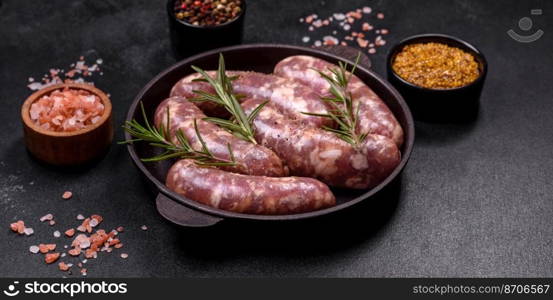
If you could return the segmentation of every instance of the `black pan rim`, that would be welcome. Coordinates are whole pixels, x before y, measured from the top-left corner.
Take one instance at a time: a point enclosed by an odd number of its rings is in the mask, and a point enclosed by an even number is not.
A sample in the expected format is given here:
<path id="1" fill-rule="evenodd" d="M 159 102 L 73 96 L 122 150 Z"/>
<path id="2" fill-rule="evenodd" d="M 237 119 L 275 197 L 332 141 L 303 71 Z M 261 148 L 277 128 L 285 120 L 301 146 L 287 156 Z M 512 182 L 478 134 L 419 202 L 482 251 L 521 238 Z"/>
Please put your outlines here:
<path id="1" fill-rule="evenodd" d="M 185 206 L 201 213 L 225 219 L 263 220 L 272 221 L 280 221 L 306 219 L 330 214 L 353 206 L 377 193 L 390 183 L 399 175 L 406 165 L 411 155 L 413 149 L 415 134 L 414 121 L 410 110 L 402 96 L 391 84 L 375 73 L 359 65 L 356 72 L 365 72 L 376 80 L 392 94 L 405 114 L 407 127 L 403 129 L 408 139 L 404 141 L 404 149 L 400 163 L 389 176 L 376 186 L 355 198 L 344 203 L 325 209 L 305 213 L 281 215 L 261 215 L 237 213 L 211 207 L 181 196 L 170 190 L 150 173 L 138 156 L 132 144 L 127 144 L 127 149 L 135 165 L 156 187 L 161 194 Z M 246 44 L 220 48 L 200 53 L 178 62 L 162 71 L 146 84 L 136 96 L 130 106 L 125 121 L 131 121 L 139 103 L 146 92 L 163 77 L 173 71 L 202 57 L 232 51 L 248 49 L 284 48 L 305 53 L 315 53 L 320 56 L 342 61 L 351 64 L 355 62 L 321 50 L 292 45 L 259 43 L 261 44 Z M 132 137 L 125 131 L 125 139 L 128 140 Z"/>

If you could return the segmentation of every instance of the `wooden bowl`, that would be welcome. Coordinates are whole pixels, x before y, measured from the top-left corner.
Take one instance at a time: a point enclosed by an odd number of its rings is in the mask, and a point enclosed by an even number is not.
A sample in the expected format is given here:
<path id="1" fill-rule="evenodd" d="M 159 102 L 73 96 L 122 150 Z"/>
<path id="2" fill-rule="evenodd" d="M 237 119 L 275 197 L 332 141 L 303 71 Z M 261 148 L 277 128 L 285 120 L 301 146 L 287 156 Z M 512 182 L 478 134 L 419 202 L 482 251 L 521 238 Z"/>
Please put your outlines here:
<path id="1" fill-rule="evenodd" d="M 105 153 L 113 140 L 112 107 L 111 103 L 107 95 L 98 89 L 88 84 L 65 83 L 48 87 L 38 91 L 27 98 L 22 107 L 21 112 L 21 117 L 23 122 L 24 138 L 26 146 L 32 155 L 38 159 L 49 164 L 63 166 L 71 166 L 80 165 L 89 162 Z M 39 127 L 31 120 L 30 113 L 30 107 L 37 100 L 55 90 L 66 88 L 85 90 L 99 97 L 104 106 L 104 112 L 100 120 L 96 123 L 79 130 L 70 132 L 59 132 L 46 130 Z"/>

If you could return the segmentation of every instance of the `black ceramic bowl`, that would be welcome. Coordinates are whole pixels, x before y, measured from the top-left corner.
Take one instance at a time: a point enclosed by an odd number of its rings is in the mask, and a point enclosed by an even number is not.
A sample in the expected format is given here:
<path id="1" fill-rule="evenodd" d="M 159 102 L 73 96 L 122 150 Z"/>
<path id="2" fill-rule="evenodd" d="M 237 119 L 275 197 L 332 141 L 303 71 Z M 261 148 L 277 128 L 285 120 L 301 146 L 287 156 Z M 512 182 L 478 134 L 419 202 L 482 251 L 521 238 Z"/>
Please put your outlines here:
<path id="1" fill-rule="evenodd" d="M 482 52 L 472 45 L 456 37 L 440 34 L 424 34 L 410 37 L 405 39 L 391 49 L 388 55 L 387 62 L 387 69 L 388 79 L 401 94 L 408 104 L 416 119 L 420 120 L 442 122 L 458 122 L 469 121 L 475 119 L 477 115 L 479 107 L 479 100 L 487 72 L 487 62 Z M 448 89 L 431 89 L 418 86 L 405 80 L 395 73 L 392 67 L 393 62 L 397 54 L 407 45 L 432 42 L 440 43 L 459 48 L 473 56 L 479 65 L 480 76 L 476 80 L 469 84 L 461 87 Z"/>
<path id="2" fill-rule="evenodd" d="M 404 129 L 405 140 L 401 150 L 402 156 L 401 162 L 389 176 L 374 188 L 365 190 L 332 189 L 337 199 L 337 206 L 308 213 L 275 216 L 243 214 L 226 211 L 207 206 L 181 196 L 168 189 L 164 184 L 167 172 L 171 165 L 172 161 L 165 161 L 153 163 L 144 163 L 139 159 L 159 154 L 159 150 L 144 143 L 136 143 L 128 145 L 128 150 L 134 163 L 145 176 L 147 180 L 158 194 L 156 201 L 157 209 L 164 217 L 177 224 L 184 226 L 196 227 L 213 225 L 224 220 L 246 220 L 277 221 L 306 219 L 331 214 L 350 207 L 374 196 L 397 179 L 409 159 L 414 141 L 414 123 L 409 109 L 401 96 L 391 85 L 374 73 L 361 66 L 356 69 L 356 74 L 377 93 L 393 112 Z M 285 58 L 292 55 L 309 55 L 321 58 L 333 63 L 341 61 L 352 64 L 353 62 L 323 51 L 314 49 L 287 45 L 255 44 L 230 47 L 209 51 L 189 58 L 170 67 L 155 77 L 139 92 L 129 109 L 127 116 L 128 121 L 135 119 L 143 123 L 139 102 L 143 103 L 150 122 L 159 103 L 169 96 L 172 86 L 181 78 L 194 72 L 190 66 L 195 65 L 207 70 L 217 68 L 219 52 L 224 54 L 227 70 L 250 70 L 267 73 L 271 73 L 276 63 Z M 130 135 L 126 132 L 125 139 L 131 139 Z"/>
<path id="3" fill-rule="evenodd" d="M 167 10 L 171 43 L 174 55 L 179 59 L 208 50 L 227 46 L 240 44 L 242 41 L 244 21 L 246 10 L 246 0 L 241 0 L 241 11 L 235 19 L 223 24 L 215 26 L 199 26 L 187 23 L 176 18 L 174 11 L 174 7 L 176 0 L 167 0 Z"/>

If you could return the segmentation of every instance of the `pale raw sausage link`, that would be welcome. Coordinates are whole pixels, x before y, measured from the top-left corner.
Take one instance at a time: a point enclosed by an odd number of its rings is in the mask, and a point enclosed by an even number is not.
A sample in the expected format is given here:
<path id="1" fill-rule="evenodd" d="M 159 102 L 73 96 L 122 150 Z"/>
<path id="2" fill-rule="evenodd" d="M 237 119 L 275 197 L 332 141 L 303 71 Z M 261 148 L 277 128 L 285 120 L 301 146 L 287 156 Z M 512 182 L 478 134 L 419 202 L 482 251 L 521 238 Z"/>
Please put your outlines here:
<path id="1" fill-rule="evenodd" d="M 248 98 L 269 100 L 284 113 L 289 117 L 300 121 L 310 126 L 319 127 L 323 125 L 333 125 L 330 119 L 303 114 L 303 112 L 324 114 L 328 113 L 326 105 L 320 98 L 318 94 L 310 87 L 294 80 L 273 75 L 254 72 L 236 71 L 227 71 L 227 76 L 239 76 L 233 83 L 234 93 L 243 95 Z M 188 76 L 182 79 L 173 86 L 171 93 L 172 96 L 195 97 L 194 90 L 199 90 L 214 93 L 214 89 L 206 82 L 192 82 L 202 76 L 197 73 Z M 220 115 L 222 111 L 210 102 L 198 103 L 198 107 L 209 115 Z M 214 71 L 206 72 L 211 76 L 215 75 Z"/>
<path id="2" fill-rule="evenodd" d="M 180 160 L 171 167 L 167 175 L 166 184 L 169 189 L 187 198 L 215 208 L 240 213 L 274 215 L 302 213 L 321 209 L 335 205 L 335 197 L 326 185 L 321 182 L 311 178 L 293 177 L 278 177 L 251 176 L 232 173 L 209 167 L 200 167 L 190 160 Z"/>
<path id="3" fill-rule="evenodd" d="M 155 114 L 155 124 L 158 128 L 162 123 L 165 127 L 167 122 L 167 109 L 169 109 L 169 122 L 170 136 L 174 144 L 178 142 L 175 133 L 179 128 L 195 150 L 201 150 L 202 147 L 194 128 L 194 119 L 196 119 L 198 130 L 208 149 L 212 152 L 214 156 L 221 159 L 230 160 L 228 148 L 228 144 L 230 144 L 237 163 L 235 166 L 221 167 L 227 170 L 244 174 L 252 175 L 271 176 L 287 176 L 287 170 L 284 166 L 280 158 L 272 151 L 260 145 L 256 145 L 238 138 L 227 131 L 210 122 L 202 120 L 205 116 L 200 109 L 193 104 L 182 97 L 172 97 L 163 101 L 158 107 Z"/>
<path id="4" fill-rule="evenodd" d="M 361 189 L 370 188 L 378 184 L 390 174 L 400 162 L 400 153 L 394 142 L 389 138 L 379 135 L 368 134 L 365 142 L 357 149 L 339 138 L 333 133 L 321 129 L 303 125 L 286 117 L 269 102 L 261 111 L 253 123 L 255 131 L 256 141 L 276 152 L 288 167 L 292 175 L 316 178 L 331 186 Z M 247 113 L 253 110 L 262 100 L 252 99 L 244 102 L 242 106 Z"/>
<path id="5" fill-rule="evenodd" d="M 348 89 L 352 94 L 355 105 L 359 104 L 359 117 L 358 130 L 362 133 L 367 132 L 373 134 L 379 134 L 390 138 L 400 147 L 403 142 L 403 129 L 393 114 L 383 101 L 360 79 L 354 75 L 349 82 Z M 329 84 L 316 70 L 321 71 L 328 75 L 332 74 L 328 70 L 339 67 L 321 59 L 310 56 L 299 56 L 291 56 L 281 61 L 275 66 L 274 71 L 276 75 L 293 79 L 310 86 L 321 96 L 327 97 L 331 95 L 329 91 Z"/>

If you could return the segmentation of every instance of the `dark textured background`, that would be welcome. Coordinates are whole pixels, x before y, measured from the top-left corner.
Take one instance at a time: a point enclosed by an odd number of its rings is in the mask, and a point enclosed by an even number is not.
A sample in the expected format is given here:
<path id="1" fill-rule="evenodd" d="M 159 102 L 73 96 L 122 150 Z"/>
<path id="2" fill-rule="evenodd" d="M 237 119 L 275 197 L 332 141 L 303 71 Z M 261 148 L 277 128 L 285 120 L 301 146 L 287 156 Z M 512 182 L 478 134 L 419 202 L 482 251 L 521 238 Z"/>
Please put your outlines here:
<path id="1" fill-rule="evenodd" d="M 95 78 L 96 85 L 112 95 L 115 124 L 121 124 L 134 95 L 157 73 L 174 63 L 169 47 L 164 1 L 52 1 L 4 0 L 0 10 L 0 116 L 3 125 L 0 131 L 0 276 L 62 276 L 55 266 L 45 266 L 40 256 L 28 253 L 28 245 L 49 240 L 54 229 L 37 221 L 39 217 L 49 212 L 55 214 L 60 230 L 75 225 L 74 215 L 98 213 L 105 217 L 104 227 L 109 229 L 121 224 L 128 229 L 122 236 L 129 258 L 123 261 L 118 254 L 102 255 L 88 264 L 89 276 L 430 276 L 553 276 L 553 155 L 553 86 L 550 82 L 553 74 L 551 1 L 287 1 L 249 0 L 244 42 L 270 42 L 300 44 L 307 28 L 297 20 L 313 11 L 322 16 L 367 5 L 386 14 L 386 19 L 379 22 L 391 30 L 387 45 L 372 57 L 375 70 L 384 76 L 384 55 L 391 45 L 410 34 L 440 32 L 455 35 L 475 44 L 487 55 L 490 71 L 483 92 L 480 116 L 474 123 L 453 125 L 417 123 L 415 149 L 396 194 L 377 199 L 347 215 L 314 223 L 285 225 L 231 224 L 208 230 L 181 230 L 165 222 L 155 211 L 152 200 L 124 147 L 113 145 L 109 154 L 93 168 L 78 172 L 64 172 L 46 167 L 30 159 L 23 146 L 19 112 L 21 103 L 31 93 L 26 87 L 27 77 L 40 78 L 50 67 L 66 67 L 81 55 L 103 57 L 105 76 Z M 544 16 L 534 18 L 535 27 L 546 31 L 542 39 L 531 44 L 518 44 L 504 33 L 533 8 L 543 8 Z M 33 237 L 19 237 L 9 231 L 8 224 L 18 219 L 26 220 L 36 231 Z M 60 194 L 67 189 L 72 190 L 76 196 L 68 201 L 60 200 Z M 138 229 L 143 223 L 149 227 L 148 232 Z M 122 130 L 117 130 L 116 140 L 122 139 Z"/>

